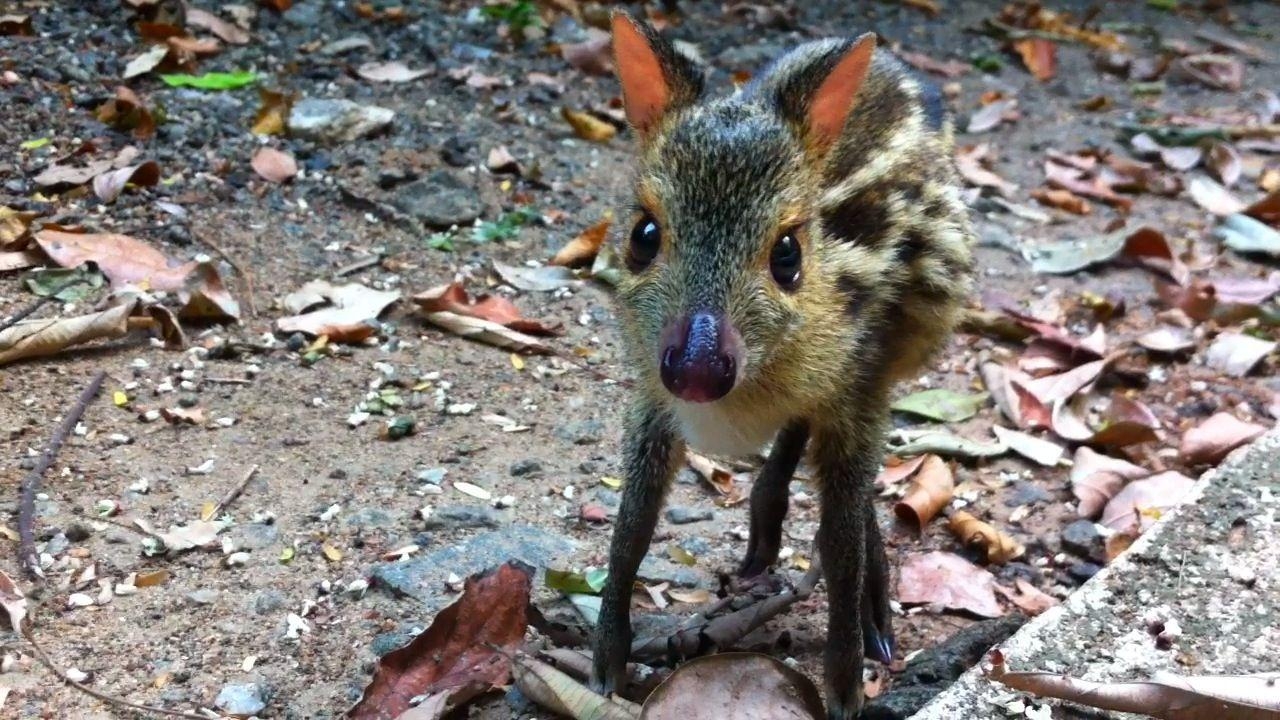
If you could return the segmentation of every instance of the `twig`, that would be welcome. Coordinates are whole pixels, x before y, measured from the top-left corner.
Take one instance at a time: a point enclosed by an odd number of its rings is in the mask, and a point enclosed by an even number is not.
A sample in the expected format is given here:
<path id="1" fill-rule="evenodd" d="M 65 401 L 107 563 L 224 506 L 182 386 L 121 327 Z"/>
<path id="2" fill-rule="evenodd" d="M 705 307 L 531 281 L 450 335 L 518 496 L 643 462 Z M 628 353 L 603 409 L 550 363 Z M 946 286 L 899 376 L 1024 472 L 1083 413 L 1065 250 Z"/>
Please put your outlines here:
<path id="1" fill-rule="evenodd" d="M 47 444 L 35 466 L 21 483 L 18 529 L 19 535 L 19 557 L 20 563 L 32 579 L 43 579 L 35 547 L 34 530 L 35 506 L 35 497 L 40 480 L 52 463 L 64 442 L 84 414 L 88 405 L 100 390 L 106 375 L 106 370 L 99 370 L 93 377 L 74 405 L 67 413 Z"/>
<path id="2" fill-rule="evenodd" d="M 382 261 L 382 255 L 375 255 L 368 258 L 357 261 L 337 269 L 333 274 L 337 277 L 343 277 L 377 265 Z"/>
<path id="3" fill-rule="evenodd" d="M 85 685 L 71 678 L 60 668 L 53 661 L 46 652 L 36 641 L 30 630 L 26 629 L 22 634 L 30 644 L 40 662 L 64 683 L 101 701 L 115 707 L 127 708 L 141 713 L 156 714 L 192 720 L 209 720 L 208 716 L 195 714 L 138 704 L 107 694 Z"/>
<path id="4" fill-rule="evenodd" d="M 239 496 L 250 481 L 259 470 L 259 465 L 254 464 L 247 472 L 241 481 L 228 492 L 215 506 L 213 511 L 210 516 L 215 518 L 221 514 L 223 510 Z"/>
<path id="5" fill-rule="evenodd" d="M 227 252 L 203 233 L 198 231 L 192 227 L 192 234 L 197 240 L 216 252 L 221 257 L 234 269 L 245 285 L 246 304 L 249 310 L 250 318 L 258 315 L 254 294 L 254 285 L 253 276 L 244 270 L 242 266 Z"/>
<path id="6" fill-rule="evenodd" d="M 0 323 L 0 332 L 8 329 L 32 314 L 48 303 L 56 299 L 56 295 L 67 289 L 83 282 L 84 278 L 73 278 L 55 289 L 45 296 L 39 298 L 7 319 Z"/>
<path id="7" fill-rule="evenodd" d="M 218 384 L 228 384 L 247 385 L 252 383 L 250 379 L 240 378 L 216 377 L 205 377 L 203 381 Z"/>

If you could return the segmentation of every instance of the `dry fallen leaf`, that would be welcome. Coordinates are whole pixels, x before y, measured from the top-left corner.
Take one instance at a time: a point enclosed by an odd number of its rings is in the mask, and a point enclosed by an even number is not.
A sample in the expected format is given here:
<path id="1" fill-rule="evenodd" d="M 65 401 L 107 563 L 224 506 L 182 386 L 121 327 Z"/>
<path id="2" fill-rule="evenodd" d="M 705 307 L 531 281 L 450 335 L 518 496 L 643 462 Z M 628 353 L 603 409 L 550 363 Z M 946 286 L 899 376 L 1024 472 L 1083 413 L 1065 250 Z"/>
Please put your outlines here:
<path id="1" fill-rule="evenodd" d="M 295 96 L 272 90 L 259 86 L 258 91 L 261 104 L 255 115 L 254 123 L 251 128 L 252 133 L 258 135 L 279 135 L 285 132 L 288 118 Z"/>
<path id="2" fill-rule="evenodd" d="M 991 155 L 990 148 L 986 143 L 959 148 L 956 152 L 956 165 L 960 174 L 965 181 L 977 187 L 993 187 L 1003 196 L 1010 197 L 1017 189 L 1017 185 L 1006 180 L 990 170 L 986 163 L 991 163 Z"/>
<path id="3" fill-rule="evenodd" d="M 154 135 L 156 128 L 156 121 L 150 110 L 134 91 L 124 86 L 118 86 L 114 96 L 96 109 L 95 115 L 99 121 L 121 131 L 129 131 L 137 139 L 145 139 Z"/>
<path id="4" fill-rule="evenodd" d="M 1183 677 L 1159 671 L 1153 680 L 1130 682 L 1101 683 L 1078 679 L 1059 672 L 1014 672 L 1007 669 L 1001 651 L 990 652 L 991 665 L 985 675 L 1011 688 L 1043 697 L 1057 698 L 1093 708 L 1130 713 L 1163 720 L 1266 720 L 1280 716 L 1280 693 L 1276 693 L 1277 673 L 1255 675 Z"/>
<path id="5" fill-rule="evenodd" d="M 902 603 L 938 605 L 946 609 L 964 610 L 982 617 L 998 617 L 1005 614 L 995 597 L 995 578 L 990 572 L 954 554 L 936 551 L 909 555 L 900 568 L 897 599 Z"/>
<path id="6" fill-rule="evenodd" d="M 580 43 L 562 44 L 560 48 L 561 55 L 572 67 L 592 75 L 607 76 L 613 74 L 613 61 L 610 35 L 595 28 L 588 28 L 588 39 Z"/>
<path id="7" fill-rule="evenodd" d="M 316 293 L 328 306 L 308 312 L 281 318 L 276 322 L 277 329 L 284 333 L 300 332 L 314 336 L 326 336 L 333 342 L 360 342 L 372 336 L 376 331 L 376 320 L 386 308 L 400 298 L 399 291 L 378 291 L 360 284 L 334 286 L 324 280 L 313 280 L 306 284 L 303 289 Z"/>
<path id="8" fill-rule="evenodd" d="M 136 302 L 116 306 L 106 310 L 88 315 L 65 318 L 50 318 L 20 322 L 12 327 L 0 331 L 0 365 L 26 358 L 48 356 L 95 339 L 124 337 L 129 331 L 129 317 L 136 307 Z"/>
<path id="9" fill-rule="evenodd" d="M 700 657 L 683 664 L 647 697 L 638 720 L 685 720 L 707 717 L 707 708 L 732 709 L 732 717 L 760 720 L 819 720 L 826 717 L 818 690 L 806 676 L 777 659 L 763 654 L 732 652 Z"/>
<path id="10" fill-rule="evenodd" d="M 1179 448 L 1179 455 L 1182 461 L 1188 465 L 1209 464 L 1217 464 L 1233 450 L 1259 437 L 1268 429 L 1264 426 L 1242 421 L 1227 412 L 1219 412 L 1184 433 Z"/>
<path id="11" fill-rule="evenodd" d="M 15 210 L 7 206 L 0 205 L 0 250 L 22 250 L 28 243 L 31 224 L 40 213 Z"/>
<path id="12" fill-rule="evenodd" d="M 424 319 L 437 326 L 461 337 L 519 353 L 549 355 L 554 354 L 554 350 L 539 338 L 509 328 L 501 324 L 478 318 L 446 311 L 422 312 Z"/>
<path id="13" fill-rule="evenodd" d="M 1011 590 L 998 584 L 994 587 L 997 592 L 1023 611 L 1029 616 L 1034 617 L 1059 604 L 1059 600 L 1040 590 L 1021 577 L 1015 579 L 1015 589 Z"/>
<path id="14" fill-rule="evenodd" d="M 1074 495 L 1079 500 L 1078 513 L 1081 517 L 1095 518 L 1102 512 L 1106 505 L 1123 487 L 1129 481 L 1151 475 L 1150 471 L 1126 461 L 1101 454 L 1083 445 L 1076 450 L 1070 474 L 1070 481 Z"/>
<path id="15" fill-rule="evenodd" d="M 1053 467 L 1058 465 L 1064 456 L 1065 448 L 1053 442 L 1035 437 L 1027 433 L 1006 428 L 997 425 L 992 427 L 993 432 L 999 441 L 1009 446 L 1012 451 L 1045 467 Z"/>
<path id="16" fill-rule="evenodd" d="M 1206 352 L 1205 361 L 1208 366 L 1224 372 L 1234 377 L 1244 377 L 1265 357 L 1276 349 L 1277 343 L 1238 333 L 1222 333 L 1215 339 Z"/>
<path id="17" fill-rule="evenodd" d="M 1226 216 L 1242 212 L 1246 209 L 1245 205 L 1228 190 L 1216 182 L 1207 178 L 1197 177 L 1192 179 L 1188 186 L 1187 191 L 1193 200 L 1203 209 L 1215 215 Z"/>
<path id="18" fill-rule="evenodd" d="M 553 265 L 571 267 L 581 267 L 591 264 L 607 237 L 611 223 L 611 219 L 607 218 L 584 230 L 558 251 L 549 263 Z"/>
<path id="19" fill-rule="evenodd" d="M 531 335 L 549 336 L 561 334 L 560 326 L 548 326 L 539 321 L 528 319 L 522 316 L 518 308 L 512 301 L 497 295 L 484 295 L 472 298 L 459 281 L 431 288 L 412 297 L 420 313 L 428 314 L 442 311 L 476 318 L 498 324 L 515 331 Z"/>
<path id="20" fill-rule="evenodd" d="M 414 698 L 424 697 L 423 705 L 434 706 L 436 712 L 419 716 L 425 720 L 439 718 L 447 709 L 459 707 L 475 696 L 508 684 L 511 670 L 510 656 L 518 649 L 525 636 L 533 568 L 518 562 L 508 562 L 488 572 L 467 577 L 461 599 L 436 614 L 429 627 L 402 647 L 384 655 L 378 662 L 373 678 L 359 701 L 345 716 L 353 720 L 391 720 L 402 717 L 414 704 Z"/>
<path id="21" fill-rule="evenodd" d="M 726 499 L 725 503 L 729 505 L 736 504 L 745 499 L 736 486 L 733 473 L 710 458 L 690 450 L 686 450 L 686 463 L 720 495 Z"/>
<path id="22" fill-rule="evenodd" d="M 186 8 L 186 22 L 189 26 L 208 30 L 227 43 L 237 45 L 247 44 L 251 39 L 249 33 L 235 24 L 224 20 L 209 12 L 198 8 Z"/>
<path id="23" fill-rule="evenodd" d="M 874 484 L 876 488 L 891 488 L 901 482 L 908 479 L 918 471 L 927 456 L 921 455 L 903 460 L 890 454 L 886 459 L 884 467 L 875 479 Z"/>
<path id="24" fill-rule="evenodd" d="M 1225 187 L 1230 188 L 1239 180 L 1243 172 L 1243 163 L 1239 152 L 1230 144 L 1219 141 L 1211 145 L 1206 155 L 1207 166 Z"/>
<path id="25" fill-rule="evenodd" d="M 251 160 L 251 165 L 256 173 L 268 181 L 275 183 L 283 183 L 295 177 L 298 172 L 297 163 L 291 155 L 276 149 L 268 147 L 262 147 L 255 152 Z"/>
<path id="26" fill-rule="evenodd" d="M 27 615 L 28 607 L 28 602 L 22 590 L 7 573 L 0 571 L 0 606 L 4 609 L 9 620 L 10 628 L 14 633 L 21 635 L 24 631 L 23 624 Z"/>
<path id="27" fill-rule="evenodd" d="M 1195 481 L 1177 472 L 1169 471 L 1131 482 L 1108 502 L 1099 522 L 1117 532 L 1145 531 L 1148 527 L 1161 517 L 1162 513 L 1179 505 L 1194 485 Z"/>
<path id="28" fill-rule="evenodd" d="M 93 179 L 93 188 L 96 196 L 104 202 L 110 203 L 117 198 L 127 185 L 146 187 L 156 186 L 160 179 L 160 167 L 154 160 L 145 162 L 102 173 Z"/>
<path id="29" fill-rule="evenodd" d="M 1049 40 L 1037 37 L 1019 39 L 1012 43 L 1014 49 L 1018 54 L 1027 68 L 1036 79 L 1042 82 L 1053 79 L 1056 74 L 1057 65 L 1056 54 L 1056 44 Z"/>
<path id="30" fill-rule="evenodd" d="M 206 547 L 216 541 L 218 535 L 224 527 L 223 523 L 201 520 L 197 520 L 182 526 L 171 526 L 169 532 L 161 533 L 153 531 L 143 521 L 135 521 L 143 530 L 161 540 L 166 550 L 171 554 L 191 549 Z"/>
<path id="31" fill-rule="evenodd" d="M 500 145 L 491 149 L 487 155 L 486 166 L 489 171 L 495 173 L 508 173 L 516 175 L 522 175 L 523 171 L 518 161 L 506 146 Z"/>
<path id="32" fill-rule="evenodd" d="M 45 260 L 43 254 L 29 250 L 8 252 L 0 251 L 0 272 L 4 272 L 17 270 L 21 270 L 41 265 Z"/>
<path id="33" fill-rule="evenodd" d="M 131 285 L 144 289 L 173 292 L 183 289 L 187 277 L 197 265 L 194 261 L 176 265 L 160 251 L 132 237 L 111 233 L 73 233 L 51 230 L 42 230 L 35 233 L 36 242 L 53 261 L 61 267 L 72 268 L 92 261 L 110 281 L 113 288 Z"/>
<path id="34" fill-rule="evenodd" d="M 149 72 L 157 67 L 169 53 L 170 48 L 164 44 L 157 44 L 128 62 L 122 74 L 122 78 L 126 80 Z"/>
<path id="35" fill-rule="evenodd" d="M 921 70 L 950 79 L 959 78 L 971 70 L 970 64 L 953 59 L 945 61 L 939 61 L 923 53 L 902 51 L 897 54 L 909 64 Z"/>
<path id="36" fill-rule="evenodd" d="M 596 694 L 569 675 L 550 665 L 520 653 L 511 659 L 511 674 L 516 686 L 524 696 L 540 706 L 568 718 L 590 718 L 594 720 L 635 720 L 636 711 L 627 701 L 616 698 L 610 699 Z"/>
<path id="37" fill-rule="evenodd" d="M 1169 354 L 1174 354 L 1184 352 L 1195 347 L 1195 338 L 1189 329 L 1173 326 L 1163 326 L 1137 337 L 1135 342 L 1142 347 L 1150 351 Z"/>
<path id="38" fill-rule="evenodd" d="M 954 491 L 954 481 L 951 469 L 943 459 L 935 455 L 927 455 L 919 470 L 914 476 L 912 484 L 905 497 L 893 507 L 897 517 L 918 531 L 922 531 L 925 525 L 951 502 Z"/>
<path id="39" fill-rule="evenodd" d="M 356 71 L 359 76 L 367 80 L 378 82 L 399 83 L 415 80 L 430 74 L 431 69 L 411 69 L 405 63 L 397 61 L 375 62 L 365 63 L 359 66 Z"/>
<path id="40" fill-rule="evenodd" d="M 1087 215 L 1091 213 L 1092 209 L 1088 201 L 1065 189 L 1045 189 L 1038 188 L 1031 190 L 1030 195 L 1043 205 L 1079 215 Z"/>
<path id="41" fill-rule="evenodd" d="M 956 511 L 949 517 L 948 528 L 965 547 L 981 550 L 987 563 L 1000 564 L 1021 557 L 1025 552 L 1025 548 L 1015 540 L 991 525 L 964 511 Z"/>
<path id="42" fill-rule="evenodd" d="M 1180 58 L 1173 63 L 1173 69 L 1177 75 L 1196 80 L 1210 88 L 1234 91 L 1240 90 L 1244 76 L 1244 64 L 1240 59 L 1215 53 L 1201 53 Z"/>
<path id="43" fill-rule="evenodd" d="M 1018 103 L 1016 99 L 1004 99 L 990 103 L 982 107 L 971 115 L 965 131 L 972 133 L 982 133 L 993 129 L 1015 114 Z"/>
<path id="44" fill-rule="evenodd" d="M 569 124 L 579 138 L 598 143 L 606 143 L 616 135 L 617 131 L 615 126 L 586 112 L 572 110 L 568 108 L 561 108 L 561 115 Z"/>

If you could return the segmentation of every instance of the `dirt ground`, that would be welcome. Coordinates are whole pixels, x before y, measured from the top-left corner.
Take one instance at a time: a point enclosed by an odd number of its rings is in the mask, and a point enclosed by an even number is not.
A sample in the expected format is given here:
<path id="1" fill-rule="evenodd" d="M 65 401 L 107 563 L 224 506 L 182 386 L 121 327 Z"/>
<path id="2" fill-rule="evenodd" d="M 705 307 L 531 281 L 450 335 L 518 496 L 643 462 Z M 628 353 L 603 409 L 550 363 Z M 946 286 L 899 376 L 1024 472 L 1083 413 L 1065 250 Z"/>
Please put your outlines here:
<path id="1" fill-rule="evenodd" d="M 14 74 L 0 89 L 0 206 L 38 210 L 57 223 L 132 235 L 183 261 L 219 248 L 251 272 L 258 313 L 231 327 L 188 328 L 192 351 L 166 351 L 141 335 L 0 368 L 1 525 L 16 529 L 18 482 L 90 376 L 103 368 L 107 384 L 42 482 L 37 533 L 50 564 L 34 617 L 35 636 L 58 665 L 87 672 L 92 688 L 136 702 L 191 712 L 211 707 L 226 684 L 256 683 L 268 700 L 262 717 L 336 717 L 357 699 L 377 657 L 457 596 L 438 576 L 405 595 L 385 581 L 386 554 L 413 544 L 426 557 L 486 533 L 497 542 L 515 526 L 533 526 L 532 552 L 560 570 L 602 565 L 611 526 L 580 521 L 583 502 L 614 509 L 618 497 L 601 479 L 619 474 L 617 455 L 626 376 L 608 286 L 586 281 L 567 291 L 512 294 L 526 316 L 564 325 L 564 335 L 549 341 L 569 359 L 530 357 L 519 370 L 505 351 L 446 334 L 415 317 L 407 300 L 388 311 L 378 338 L 307 362 L 297 341 L 273 331 L 285 296 L 316 277 L 414 293 L 462 277 L 477 292 L 496 284 L 489 263 L 540 261 L 624 201 L 631 145 L 628 132 L 603 145 L 576 138 L 558 108 L 600 108 L 618 94 L 615 80 L 573 69 L 547 45 L 581 41 L 584 27 L 564 12 L 552 13 L 546 36 L 515 44 L 467 3 L 410 3 L 406 21 L 367 19 L 350 4 L 301 0 L 285 13 L 255 8 L 250 41 L 201 60 L 198 71 L 254 70 L 266 86 L 305 97 L 345 98 L 396 112 L 387 131 L 342 143 L 250 134 L 259 99 L 253 88 L 216 92 L 167 87 L 151 73 L 126 83 L 167 115 L 154 137 L 140 141 L 100 123 L 92 112 L 111 95 L 128 60 L 143 50 L 128 6 L 106 0 L 69 3 L 17 0 L 12 6 L 31 17 L 35 37 L 0 36 L 0 70 Z M 762 25 L 717 3 L 684 3 L 668 31 L 698 47 L 717 88 L 803 39 L 873 29 L 896 48 L 944 60 L 998 57 L 1002 67 L 934 81 L 956 85 L 948 102 L 963 122 L 992 91 L 1018 100 L 1019 118 L 981 134 L 959 133 L 960 144 L 989 143 L 998 156 L 992 170 L 1018 186 L 1011 200 L 1031 207 L 1047 150 L 1126 149 L 1112 125 L 1141 115 L 1203 115 L 1254 108 L 1252 91 L 1276 88 L 1274 65 L 1247 64 L 1243 90 L 1221 91 L 1170 77 L 1159 94 L 1135 94 L 1130 81 L 1098 70 L 1084 45 L 1060 43 L 1056 78 L 1040 83 L 994 38 L 975 31 L 1000 3 L 944 0 L 937 18 L 898 3 L 797 2 L 793 21 Z M 1127 313 L 1107 326 L 1114 347 L 1149 329 L 1162 306 L 1145 269 L 1108 266 L 1068 276 L 1034 275 L 1018 251 L 1031 244 L 1103 233 L 1121 214 L 1099 201 L 1085 217 L 1038 206 L 1050 222 L 1020 219 L 986 196 L 974 198 L 981 299 L 1013 298 L 1025 308 L 1068 307 L 1064 320 L 1075 333 L 1090 329 L 1078 300 L 1084 292 L 1125 300 Z M 1044 469 L 1011 456 L 956 466 L 970 508 L 1027 546 L 1024 558 L 991 569 L 1003 583 L 1020 577 L 1061 598 L 1091 574 L 1089 560 L 1062 551 L 1061 529 L 1076 518 L 1066 467 Z M 1131 387 L 1161 421 L 1160 439 L 1131 452 L 1140 465 L 1187 471 L 1174 452 L 1182 428 L 1225 408 L 1265 421 L 1278 384 L 1274 378 L 1227 378 L 1206 366 L 1199 350 L 1187 360 L 1132 358 Z M 714 591 L 745 550 L 746 505 L 718 508 L 708 487 L 686 471 L 668 501 L 712 519 L 660 525 L 653 572 Z M 1195 32 L 1211 26 L 1280 58 L 1280 8 L 1270 2 L 1231 3 L 1235 24 L 1224 28 L 1192 2 L 1175 12 L 1137 2 L 1103 4 L 1095 21 L 1124 31 L 1139 57 L 1175 41 L 1203 48 Z M 475 189 L 488 222 L 527 203 L 541 215 L 510 240 L 473 244 L 469 227 L 455 232 L 454 251 L 430 249 L 425 232 L 387 207 L 420 207 L 440 199 L 410 196 L 420 179 L 443 168 Z M 51 192 L 34 184 L 39 171 L 92 137 L 113 150 L 133 143 L 160 165 L 162 182 L 103 204 L 86 191 Z M 103 703 L 53 680 L 17 638 L 7 636 L 2 717 L 116 717 Z M 161 530 L 195 520 L 256 466 L 257 472 L 230 507 L 225 547 L 148 557 L 134 518 Z M 1187 198 L 1140 194 L 1128 216 L 1129 227 L 1151 224 L 1195 257 L 1211 246 L 1212 217 Z M 1010 357 L 1017 345 L 962 333 L 917 386 L 977 391 L 979 360 Z M 826 600 L 821 593 L 769 628 L 773 651 L 819 674 Z M 896 618 L 899 656 L 932 646 L 973 621 L 962 615 L 915 608 Z M 379 438 L 387 417 L 350 427 L 347 419 L 371 391 L 395 387 L 417 432 L 396 442 Z M 892 523 L 892 496 L 878 502 L 893 562 L 912 552 L 964 551 L 940 522 L 918 535 Z M 68 607 L 70 593 L 100 591 L 81 575 L 92 564 L 101 579 L 166 570 L 167 582 L 87 607 Z M 810 491 L 798 482 L 784 542 L 797 557 L 808 556 L 818 516 Z M 287 185 L 265 182 L 248 163 L 263 143 L 292 153 L 304 172 Z M 432 74 L 401 84 L 370 83 L 351 69 L 374 60 L 399 60 Z M 183 404 L 204 409 L 205 426 L 140 421 L 140 411 Z M 19 272 L 0 273 L 0 314 L 9 315 L 34 300 Z M 477 703 L 470 717 L 550 717 L 497 695 Z M 525 170 L 523 177 L 486 170 L 488 153 L 506 146 Z M 988 404 L 976 417 L 949 429 L 984 438 L 999 412 Z M 1259 277 L 1265 265 L 1223 254 L 1216 271 Z M 478 88 L 449 74 L 465 66 L 507 82 Z M 480 486 L 506 507 L 496 508 L 455 488 L 458 480 Z M 697 556 L 691 569 L 665 560 L 674 544 Z M 0 568 L 17 579 L 16 543 L 6 542 Z M 1099 95 L 1111 99 L 1110 109 L 1086 113 L 1077 106 Z M 84 312 L 92 297 L 74 308 L 46 305 L 39 316 Z M 536 599 L 547 608 L 566 604 L 539 583 Z M 1236 190 L 1247 203 L 1262 193 L 1246 178 Z M 102 500 L 119 504 L 112 524 L 98 518 Z M 246 291 L 226 264 L 223 272 L 243 305 Z M 491 416 L 507 417 L 528 430 L 508 433 Z M 1088 3 L 1060 2 L 1053 7 L 1083 15 Z M 694 609 L 678 602 L 660 614 L 681 617 Z M 345 51 L 330 44 L 355 36 L 368 38 Z M 305 620 L 306 632 L 290 634 L 290 613 Z M 28 150 L 19 144 L 47 136 L 49 145 Z M 117 390 L 130 396 L 128 408 L 112 403 Z"/>

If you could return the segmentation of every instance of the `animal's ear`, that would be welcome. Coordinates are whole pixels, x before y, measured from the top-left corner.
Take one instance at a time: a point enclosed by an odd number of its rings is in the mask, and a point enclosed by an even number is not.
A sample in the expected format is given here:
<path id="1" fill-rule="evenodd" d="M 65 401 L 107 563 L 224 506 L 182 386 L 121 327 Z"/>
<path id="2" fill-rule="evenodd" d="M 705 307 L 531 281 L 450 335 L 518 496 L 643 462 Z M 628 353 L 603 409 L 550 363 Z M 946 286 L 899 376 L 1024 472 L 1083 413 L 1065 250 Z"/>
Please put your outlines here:
<path id="1" fill-rule="evenodd" d="M 824 149 L 831 146 L 841 135 L 846 121 L 869 70 L 876 44 L 874 33 L 865 33 L 854 42 L 839 58 L 834 67 L 820 84 L 809 102 L 806 120 L 807 129 L 811 142 Z"/>
<path id="2" fill-rule="evenodd" d="M 694 62 L 678 50 L 650 26 L 621 11 L 615 11 L 612 16 L 612 41 L 616 67 L 622 90 L 624 109 L 629 123 L 637 130 L 642 140 L 647 142 L 661 122 L 671 111 L 692 104 L 703 91 L 703 74 Z"/>

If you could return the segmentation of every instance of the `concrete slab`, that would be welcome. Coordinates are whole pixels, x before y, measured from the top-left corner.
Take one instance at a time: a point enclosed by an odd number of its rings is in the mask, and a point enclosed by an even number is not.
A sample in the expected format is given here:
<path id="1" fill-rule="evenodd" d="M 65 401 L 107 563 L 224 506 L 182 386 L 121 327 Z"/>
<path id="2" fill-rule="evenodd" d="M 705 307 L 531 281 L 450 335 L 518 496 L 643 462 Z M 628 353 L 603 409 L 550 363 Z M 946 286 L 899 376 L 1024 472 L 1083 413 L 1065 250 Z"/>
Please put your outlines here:
<path id="1" fill-rule="evenodd" d="M 1201 477 L 1184 504 L 1164 517 L 1125 552 L 1060 605 L 1033 620 L 999 646 L 1011 670 L 1039 670 L 1064 673 L 1092 681 L 1144 680 L 1161 671 L 1183 674 L 1246 674 L 1280 671 L 1280 429 L 1276 429 L 1229 457 L 1221 466 Z M 984 678 L 975 666 L 910 720 L 960 720 L 1014 717 L 1003 705 L 1019 694 Z M 1036 701 L 1053 705 L 1053 718 L 1080 717 L 1051 701 Z"/>

